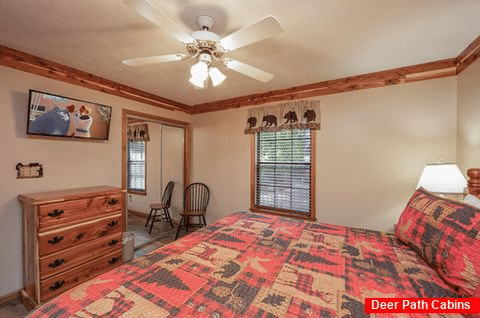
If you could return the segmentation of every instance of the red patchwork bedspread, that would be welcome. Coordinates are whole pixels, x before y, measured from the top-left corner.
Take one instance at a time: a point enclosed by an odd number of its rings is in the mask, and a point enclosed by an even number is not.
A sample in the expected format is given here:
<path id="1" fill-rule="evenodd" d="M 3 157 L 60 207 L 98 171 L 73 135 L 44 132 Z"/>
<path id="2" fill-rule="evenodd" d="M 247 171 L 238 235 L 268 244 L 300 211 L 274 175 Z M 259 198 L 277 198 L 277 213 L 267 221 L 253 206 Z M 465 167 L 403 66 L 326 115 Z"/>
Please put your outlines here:
<path id="1" fill-rule="evenodd" d="M 369 297 L 458 297 L 447 284 L 410 249 L 398 241 L 394 234 L 310 222 L 263 214 L 240 212 L 231 215 L 160 249 L 90 280 L 37 309 L 30 317 L 177 317 L 368 317 L 364 310 L 364 298 Z"/>

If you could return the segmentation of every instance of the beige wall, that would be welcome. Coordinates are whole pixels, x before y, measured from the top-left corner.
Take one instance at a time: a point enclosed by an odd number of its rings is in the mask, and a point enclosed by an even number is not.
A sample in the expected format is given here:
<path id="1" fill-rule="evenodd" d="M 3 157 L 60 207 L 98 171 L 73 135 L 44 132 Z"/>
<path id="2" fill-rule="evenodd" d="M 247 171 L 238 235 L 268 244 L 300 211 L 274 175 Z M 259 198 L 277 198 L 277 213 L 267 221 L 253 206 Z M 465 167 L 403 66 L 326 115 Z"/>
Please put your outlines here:
<path id="1" fill-rule="evenodd" d="M 17 199 L 17 194 L 87 186 L 102 185 L 121 186 L 121 138 L 122 108 L 125 108 L 183 121 L 190 122 L 191 116 L 158 108 L 95 91 L 4 67 L 0 67 L 0 133 L 1 137 L 0 170 L 1 181 L 0 204 L 0 296 L 20 290 L 22 286 L 21 258 L 22 248 L 21 207 Z M 107 105 L 113 107 L 112 121 L 110 129 L 110 140 L 101 142 L 87 142 L 57 139 L 55 140 L 26 137 L 26 127 L 28 96 L 29 88 Z M 43 164 L 45 177 L 36 179 L 16 179 L 15 165 L 20 162 L 26 163 L 37 162 Z"/>
<path id="2" fill-rule="evenodd" d="M 458 162 L 461 170 L 465 171 L 469 168 L 480 168 L 480 59 L 479 59 L 462 72 L 457 78 L 458 82 Z"/>
<path id="3" fill-rule="evenodd" d="M 424 165 L 440 158 L 445 162 L 456 161 L 456 77 L 446 78 L 321 97 L 322 129 L 317 132 L 317 217 L 318 221 L 381 230 L 391 230 L 415 188 Z M 247 108 L 230 110 L 203 114 L 193 116 L 193 181 L 205 182 L 211 188 L 212 197 L 208 210 L 208 222 L 212 221 L 236 211 L 249 210 L 250 170 L 249 136 L 243 134 Z"/>

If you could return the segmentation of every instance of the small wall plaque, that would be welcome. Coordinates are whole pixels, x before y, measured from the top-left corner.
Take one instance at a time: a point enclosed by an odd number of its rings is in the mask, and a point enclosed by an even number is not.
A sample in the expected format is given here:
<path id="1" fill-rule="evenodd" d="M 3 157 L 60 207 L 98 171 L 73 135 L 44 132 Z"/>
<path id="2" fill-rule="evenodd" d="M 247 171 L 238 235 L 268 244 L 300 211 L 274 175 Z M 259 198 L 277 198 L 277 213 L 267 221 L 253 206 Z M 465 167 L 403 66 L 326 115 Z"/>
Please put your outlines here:
<path id="1" fill-rule="evenodd" d="M 43 167 L 41 164 L 37 163 L 32 163 L 24 165 L 25 164 L 19 163 L 16 166 L 17 174 L 17 178 L 36 178 L 43 177 Z"/>

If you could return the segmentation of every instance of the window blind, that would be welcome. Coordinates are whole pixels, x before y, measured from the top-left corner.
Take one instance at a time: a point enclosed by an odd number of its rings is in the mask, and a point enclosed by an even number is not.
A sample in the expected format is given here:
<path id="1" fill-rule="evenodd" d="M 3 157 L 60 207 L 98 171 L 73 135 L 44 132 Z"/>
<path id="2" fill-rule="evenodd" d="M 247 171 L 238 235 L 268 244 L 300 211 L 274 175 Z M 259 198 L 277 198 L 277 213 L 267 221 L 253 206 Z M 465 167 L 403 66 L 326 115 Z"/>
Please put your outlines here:
<path id="1" fill-rule="evenodd" d="M 138 191 L 146 191 L 145 184 L 145 141 L 129 141 L 128 144 L 128 189 Z"/>
<path id="2" fill-rule="evenodd" d="M 311 188 L 310 190 L 311 166 L 311 148 L 310 129 L 296 129 L 274 132 L 261 131 L 257 133 L 256 170 L 256 204 L 260 206 L 284 209 L 308 214 L 310 210 Z"/>

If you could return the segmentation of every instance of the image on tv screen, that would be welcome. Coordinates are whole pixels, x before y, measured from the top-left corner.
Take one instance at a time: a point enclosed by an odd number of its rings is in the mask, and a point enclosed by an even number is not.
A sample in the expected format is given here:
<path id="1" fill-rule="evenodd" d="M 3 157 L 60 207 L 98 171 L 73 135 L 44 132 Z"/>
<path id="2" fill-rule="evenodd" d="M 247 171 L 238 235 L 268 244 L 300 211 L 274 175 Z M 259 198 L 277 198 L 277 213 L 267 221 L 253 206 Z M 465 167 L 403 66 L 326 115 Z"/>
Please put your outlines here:
<path id="1" fill-rule="evenodd" d="M 50 94 L 32 90 L 30 89 L 27 134 L 81 138 L 107 140 L 108 138 L 112 107 Z"/>

